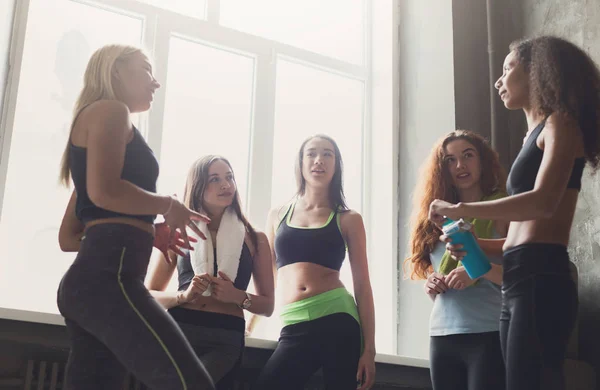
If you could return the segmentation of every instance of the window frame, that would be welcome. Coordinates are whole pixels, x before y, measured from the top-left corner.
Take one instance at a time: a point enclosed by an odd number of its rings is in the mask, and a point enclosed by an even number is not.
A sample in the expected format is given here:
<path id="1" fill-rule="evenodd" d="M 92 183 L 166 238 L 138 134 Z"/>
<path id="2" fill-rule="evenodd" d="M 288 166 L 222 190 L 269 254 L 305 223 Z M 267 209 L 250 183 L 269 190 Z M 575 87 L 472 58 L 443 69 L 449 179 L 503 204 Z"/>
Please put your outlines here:
<path id="1" fill-rule="evenodd" d="M 371 243 L 370 227 L 375 224 L 379 214 L 374 214 L 372 176 L 376 169 L 374 159 L 372 123 L 373 101 L 373 86 L 372 51 L 374 20 L 372 0 L 363 0 L 363 65 L 358 65 L 219 25 L 219 0 L 206 0 L 205 21 L 134 0 L 68 0 L 130 16 L 143 17 L 143 45 L 154 58 L 154 72 L 158 80 L 166 80 L 168 69 L 169 42 L 172 35 L 246 55 L 252 55 L 255 59 L 254 97 L 250 135 L 247 199 L 245 203 L 248 218 L 263 227 L 271 205 L 273 153 L 277 59 L 282 58 L 305 64 L 333 73 L 360 80 L 364 83 L 363 105 L 361 178 L 362 182 L 361 204 L 352 206 L 361 211 L 367 232 L 368 254 L 372 254 L 372 247 L 381 243 Z M 0 129 L 0 224 L 4 199 L 4 195 L 19 86 L 29 12 L 30 2 L 39 0 L 18 0 L 16 4 L 9 58 L 9 70 Z M 149 114 L 140 116 L 140 129 L 147 137 L 148 142 L 160 161 L 166 92 L 166 88 L 161 88 L 156 93 L 152 110 Z M 397 227 L 391 225 L 393 242 L 389 242 L 389 260 L 369 258 L 369 263 L 385 261 L 385 272 L 379 271 L 375 277 L 397 273 L 396 244 L 398 235 Z M 393 181 L 393 194 L 397 194 L 397 167 L 390 167 L 390 176 Z M 385 303 L 387 310 L 396 312 L 396 297 Z M 396 315 L 391 315 L 391 329 L 396 329 Z M 396 210 L 396 195 L 392 195 L 394 202 L 390 207 L 390 213 Z M 391 13 L 395 8 L 396 0 L 388 0 Z M 397 147 L 393 146 L 389 152 L 396 162 L 395 151 Z M 381 338 L 395 340 L 397 335 L 391 334 Z M 396 282 L 392 282 L 391 291 L 396 291 Z M 396 16 L 390 15 L 391 22 L 396 20 Z"/>

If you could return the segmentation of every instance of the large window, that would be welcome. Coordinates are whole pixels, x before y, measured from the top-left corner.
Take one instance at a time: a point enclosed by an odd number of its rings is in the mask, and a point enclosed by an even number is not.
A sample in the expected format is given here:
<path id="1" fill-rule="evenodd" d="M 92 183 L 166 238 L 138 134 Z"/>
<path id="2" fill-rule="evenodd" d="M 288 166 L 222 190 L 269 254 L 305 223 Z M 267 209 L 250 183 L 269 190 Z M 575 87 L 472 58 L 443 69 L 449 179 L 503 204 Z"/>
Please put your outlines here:
<path id="1" fill-rule="evenodd" d="M 344 178 L 344 187 L 349 206 L 360 211 L 362 207 L 361 184 L 361 175 L 348 174 L 348 172 L 362 172 L 363 121 L 364 99 L 364 81 L 359 80 L 318 68 L 312 65 L 280 57 L 277 62 L 277 79 L 276 86 L 273 160 L 278 162 L 273 168 L 273 182 L 279 184 L 272 187 L 272 203 L 281 204 L 287 201 L 296 188 L 294 169 L 299 147 L 307 137 L 317 134 L 327 134 L 335 139 L 342 153 L 345 173 Z"/>
<path id="2" fill-rule="evenodd" d="M 173 36 L 170 42 L 168 69 L 166 81 L 166 98 L 161 147 L 161 170 L 159 190 L 166 193 L 177 193 L 183 196 L 183 189 L 189 168 L 199 157 L 209 154 L 220 154 L 228 158 L 235 169 L 235 176 L 242 199 L 246 205 L 249 162 L 249 149 L 252 124 L 252 111 L 254 88 L 254 56 L 229 51 L 222 47 L 210 46 L 204 43 Z"/>
<path id="3" fill-rule="evenodd" d="M 69 133 L 73 105 L 82 86 L 83 75 L 87 61 L 93 50 L 107 43 L 116 42 L 138 45 L 142 43 L 143 19 L 68 0 L 42 1 L 30 2 L 14 120 L 10 134 L 10 148 L 4 148 L 3 164 L 7 164 L 0 227 L 0 247 L 5 248 L 5 257 L 12 260 L 2 262 L 0 306 L 46 312 L 56 312 L 55 295 L 51 293 L 57 289 L 58 281 L 75 256 L 60 252 L 57 241 L 58 230 L 69 195 L 68 191 L 58 185 L 58 167 Z M 23 289 L 23 279 L 41 294 L 21 294 L 18 300 L 14 299 L 15 292 Z"/>
<path id="4" fill-rule="evenodd" d="M 221 23 L 225 26 L 243 31 L 328 56 L 352 63 L 363 64 L 364 16 L 365 1 L 361 0 L 304 0 L 300 1 L 278 0 L 221 0 L 221 9 L 220 13 Z"/>
<path id="5" fill-rule="evenodd" d="M 58 185 L 58 168 L 70 129 L 73 105 L 81 86 L 85 66 L 92 52 L 106 43 L 124 43 L 144 46 L 153 58 L 155 75 L 164 87 L 157 91 L 152 111 L 135 119 L 160 161 L 159 192 L 182 195 L 187 172 L 194 161 L 205 154 L 222 154 L 232 162 L 245 210 L 256 227 L 263 230 L 269 209 L 289 201 L 295 192 L 294 168 L 298 147 L 307 136 L 320 133 L 330 135 L 338 142 L 344 161 L 344 185 L 349 207 L 362 213 L 368 231 L 374 218 L 370 175 L 374 153 L 369 147 L 374 131 L 370 118 L 374 91 L 371 81 L 371 4 L 370 0 L 305 0 L 215 1 L 101 0 L 19 0 L 20 15 L 15 25 L 22 37 L 13 48 L 16 55 L 9 75 L 17 85 L 7 97 L 13 103 L 3 130 L 0 178 L 4 190 L 0 192 L 0 246 L 5 250 L 0 271 L 0 307 L 56 314 L 55 293 L 60 279 L 75 256 L 58 250 L 57 233 L 70 192 Z M 377 293 L 377 272 L 391 275 L 397 270 L 391 253 L 388 258 L 379 258 L 371 276 Z M 260 323 L 256 336 L 276 339 L 280 323 L 274 318 Z M 396 311 L 387 295 L 391 285 L 377 299 L 380 313 Z M 342 280 L 352 293 L 351 270 L 347 261 L 342 269 Z M 396 346 L 378 341 L 380 352 L 393 352 Z M 380 340 L 393 340 L 388 324 Z M 379 233 L 369 245 L 382 247 Z M 23 293 L 23 283 L 31 287 L 32 294 Z M 390 314 L 383 322 L 396 321 Z M 379 153 L 391 157 L 391 149 Z M 0 60 L 4 51 L 0 40 Z"/>

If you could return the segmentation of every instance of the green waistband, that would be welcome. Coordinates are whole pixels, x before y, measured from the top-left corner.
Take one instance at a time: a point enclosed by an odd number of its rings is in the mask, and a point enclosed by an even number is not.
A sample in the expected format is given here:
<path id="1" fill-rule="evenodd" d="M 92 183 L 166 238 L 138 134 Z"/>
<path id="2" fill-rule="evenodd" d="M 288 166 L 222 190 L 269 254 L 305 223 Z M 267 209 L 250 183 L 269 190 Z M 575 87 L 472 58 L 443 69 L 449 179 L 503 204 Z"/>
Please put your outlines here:
<path id="1" fill-rule="evenodd" d="M 339 313 L 346 313 L 350 315 L 360 324 L 360 321 L 356 304 L 354 298 L 344 287 L 334 289 L 321 294 L 288 304 L 282 307 L 280 316 L 283 326 L 293 325 L 299 323 L 314 320 L 329 315 Z"/>

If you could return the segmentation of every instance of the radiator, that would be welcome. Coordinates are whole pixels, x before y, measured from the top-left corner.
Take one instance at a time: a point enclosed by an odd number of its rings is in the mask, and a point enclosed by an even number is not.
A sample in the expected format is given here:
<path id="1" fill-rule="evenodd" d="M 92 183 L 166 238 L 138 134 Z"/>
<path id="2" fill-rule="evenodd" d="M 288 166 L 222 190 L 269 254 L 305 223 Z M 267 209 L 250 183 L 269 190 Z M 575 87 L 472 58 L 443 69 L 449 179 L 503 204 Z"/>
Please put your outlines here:
<path id="1" fill-rule="evenodd" d="M 24 390 L 53 390 L 62 389 L 62 385 L 64 377 L 64 362 L 52 362 L 28 360 L 24 380 Z"/>
<path id="2" fill-rule="evenodd" d="M 24 379 L 16 379 L 4 382 L 0 380 L 0 389 L 10 389 L 39 390 L 62 390 L 63 388 L 66 362 L 50 362 L 44 361 L 28 360 L 25 372 Z M 122 390 L 147 390 L 136 378 L 131 375 L 127 375 L 123 385 Z"/>

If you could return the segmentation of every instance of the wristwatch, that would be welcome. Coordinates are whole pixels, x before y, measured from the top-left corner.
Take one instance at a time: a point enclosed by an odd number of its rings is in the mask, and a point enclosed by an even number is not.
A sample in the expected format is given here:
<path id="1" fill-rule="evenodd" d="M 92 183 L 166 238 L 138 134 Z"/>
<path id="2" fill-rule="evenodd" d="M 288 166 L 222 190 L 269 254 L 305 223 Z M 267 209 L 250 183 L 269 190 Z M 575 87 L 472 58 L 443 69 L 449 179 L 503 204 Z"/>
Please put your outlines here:
<path id="1" fill-rule="evenodd" d="M 252 300 L 250 294 L 249 294 L 246 292 L 245 291 L 246 297 L 241 304 L 238 304 L 238 307 L 242 308 L 240 309 L 246 310 L 250 308 L 252 304 Z"/>

